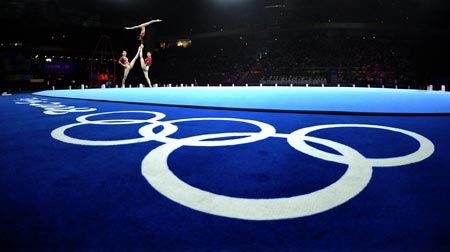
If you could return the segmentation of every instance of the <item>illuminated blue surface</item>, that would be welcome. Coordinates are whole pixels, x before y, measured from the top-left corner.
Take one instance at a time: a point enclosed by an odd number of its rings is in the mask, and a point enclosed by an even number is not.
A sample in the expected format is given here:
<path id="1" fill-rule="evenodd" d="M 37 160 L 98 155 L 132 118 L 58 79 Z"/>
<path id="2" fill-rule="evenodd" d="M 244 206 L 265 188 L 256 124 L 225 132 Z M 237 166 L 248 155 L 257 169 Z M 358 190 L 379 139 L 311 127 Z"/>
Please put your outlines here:
<path id="1" fill-rule="evenodd" d="M 438 91 L 407 90 L 399 89 L 360 88 L 314 87 L 305 88 L 298 87 L 186 87 L 182 88 L 124 88 L 69 90 L 55 90 L 38 92 L 33 94 L 53 97 L 126 102 L 149 104 L 218 108 L 253 110 L 294 111 L 344 113 L 362 113 L 443 114 L 450 113 L 450 93 Z"/>

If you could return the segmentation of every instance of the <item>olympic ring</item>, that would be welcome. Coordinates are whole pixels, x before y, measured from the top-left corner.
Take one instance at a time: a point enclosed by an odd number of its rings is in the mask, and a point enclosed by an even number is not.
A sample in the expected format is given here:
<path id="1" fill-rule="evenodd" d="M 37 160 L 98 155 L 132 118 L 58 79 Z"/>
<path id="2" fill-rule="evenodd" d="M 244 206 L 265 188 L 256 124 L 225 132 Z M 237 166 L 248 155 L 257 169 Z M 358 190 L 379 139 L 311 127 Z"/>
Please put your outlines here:
<path id="1" fill-rule="evenodd" d="M 305 136 L 310 132 L 322 129 L 344 127 L 352 127 L 373 128 L 387 130 L 402 133 L 415 139 L 420 145 L 418 150 L 406 156 L 390 158 L 368 158 L 370 166 L 377 167 L 388 167 L 405 165 L 422 161 L 430 156 L 434 151 L 434 146 L 432 142 L 426 138 L 416 133 L 396 128 L 376 125 L 356 124 L 333 124 L 331 125 L 322 125 L 305 128 L 295 131 L 288 136 L 288 141 L 291 146 L 300 151 L 308 154 L 312 156 L 319 157 L 324 160 L 347 164 L 350 162 L 346 157 L 325 152 L 314 148 L 307 144 L 305 140 L 323 144 L 318 138 Z M 297 139 L 303 140 L 300 142 L 294 141 Z"/>
<path id="2" fill-rule="evenodd" d="M 362 155 L 347 146 L 337 143 L 333 147 L 342 154 L 351 156 L 356 159 L 348 168 L 345 174 L 339 180 L 325 188 L 309 194 L 286 198 L 266 199 L 247 199 L 230 197 L 211 193 L 191 186 L 187 184 L 174 175 L 170 170 L 167 163 L 168 156 L 175 150 L 183 146 L 183 142 L 170 142 L 155 149 L 148 154 L 144 159 L 142 163 L 142 174 L 153 187 L 163 195 L 176 202 L 196 210 L 211 214 L 233 218 L 252 220 L 273 220 L 308 216 L 328 210 L 342 204 L 355 196 L 365 188 L 371 178 L 372 170 Z M 222 137 L 222 134 L 211 134 L 191 137 L 187 139 L 197 142 L 205 139 Z M 232 134 L 225 134 L 229 136 Z"/>
<path id="3" fill-rule="evenodd" d="M 149 122 L 152 123 L 164 118 L 165 114 L 159 112 L 139 111 L 116 111 L 112 112 L 106 112 L 100 113 L 81 116 L 76 119 L 77 121 L 81 123 L 96 124 L 101 124 L 99 125 L 106 124 L 104 125 L 111 124 L 133 124 Z M 113 114 L 118 114 L 120 113 L 139 113 L 152 114 L 155 116 L 154 118 L 142 120 L 132 119 L 117 120 L 115 119 L 110 120 L 106 120 L 92 121 L 87 119 L 94 116 Z"/>
<path id="4" fill-rule="evenodd" d="M 178 142 L 183 142 L 183 145 L 190 146 L 221 146 L 234 145 L 255 142 L 269 137 L 275 134 L 277 132 L 273 126 L 257 121 L 241 119 L 231 118 L 190 118 L 188 119 L 182 119 L 163 122 L 152 124 L 145 126 L 139 130 L 140 134 L 147 137 L 152 138 L 156 141 L 165 143 L 177 141 Z M 258 133 L 235 133 L 221 134 L 220 138 L 231 137 L 244 136 L 248 136 L 247 138 L 231 139 L 226 140 L 208 141 L 196 141 L 192 138 L 176 139 L 166 137 L 166 135 L 156 134 L 152 131 L 155 127 L 162 125 L 166 127 L 175 123 L 190 121 L 207 121 L 210 120 L 234 121 L 247 123 L 257 125 L 262 131 Z"/>
<path id="5" fill-rule="evenodd" d="M 77 126 L 89 124 L 100 125 L 107 125 L 130 124 L 136 124 L 143 123 L 147 122 L 152 123 L 165 117 L 165 115 L 161 113 L 157 112 L 139 111 L 117 111 L 115 112 L 109 112 L 93 114 L 81 116 L 76 119 L 79 123 L 70 124 L 65 126 L 60 127 L 52 131 L 51 135 L 53 138 L 66 143 L 82 145 L 95 146 L 103 146 L 120 145 L 137 143 L 149 141 L 152 141 L 153 139 L 145 136 L 138 138 L 122 140 L 111 140 L 107 141 L 99 140 L 86 140 L 69 137 L 65 133 L 66 130 Z M 156 117 L 150 119 L 142 120 L 134 120 L 130 119 L 126 120 L 107 120 L 91 121 L 86 118 L 90 118 L 89 117 L 117 113 L 143 113 L 152 114 Z"/>
<path id="6" fill-rule="evenodd" d="M 173 201 L 190 208 L 206 213 L 225 217 L 252 220 L 275 220 L 308 216 L 327 211 L 348 201 L 360 193 L 368 184 L 371 179 L 374 167 L 391 167 L 411 164 L 422 161 L 431 156 L 435 150 L 432 142 L 426 138 L 416 133 L 398 128 L 377 125 L 359 124 L 333 124 L 313 126 L 296 130 L 290 134 L 278 133 L 273 126 L 259 121 L 233 118 L 192 118 L 164 121 L 160 120 L 166 117 L 164 113 L 145 111 L 117 111 L 112 112 L 93 114 L 78 117 L 76 123 L 60 127 L 52 131 L 52 136 L 56 139 L 66 143 L 101 146 L 108 145 L 128 144 L 149 141 L 156 141 L 164 143 L 149 152 L 142 161 L 141 170 L 142 174 L 151 186 L 160 193 Z M 257 199 L 239 198 L 216 194 L 189 185 L 175 175 L 168 166 L 168 159 L 171 153 L 184 146 L 226 146 L 251 143 L 263 140 L 271 137 L 286 138 L 288 144 L 296 150 L 316 158 L 332 162 L 348 165 L 346 172 L 338 180 L 322 189 L 307 194 L 281 198 L 263 198 Z M 314 131 L 325 129 L 343 127 L 375 128 L 400 133 L 415 139 L 419 144 L 419 148 L 414 152 L 404 156 L 383 158 L 368 158 L 349 146 L 327 139 L 307 135 Z M 104 141 L 85 140 L 70 137 L 65 134 L 66 129 L 87 124 L 101 125 L 138 124 L 148 123 L 139 129 L 140 138 L 122 140 Z M 168 137 L 179 130 L 175 123 L 197 121 L 212 121 L 210 120 L 247 123 L 257 126 L 260 132 L 229 132 L 198 135 L 177 139 Z M 129 119 L 89 120 L 93 116 L 105 115 L 115 113 L 145 113 L 154 115 L 153 118 L 143 120 Z M 319 144 L 336 150 L 340 155 L 323 151 L 311 146 L 307 142 Z M 160 126 L 164 128 L 155 134 L 155 129 Z"/>

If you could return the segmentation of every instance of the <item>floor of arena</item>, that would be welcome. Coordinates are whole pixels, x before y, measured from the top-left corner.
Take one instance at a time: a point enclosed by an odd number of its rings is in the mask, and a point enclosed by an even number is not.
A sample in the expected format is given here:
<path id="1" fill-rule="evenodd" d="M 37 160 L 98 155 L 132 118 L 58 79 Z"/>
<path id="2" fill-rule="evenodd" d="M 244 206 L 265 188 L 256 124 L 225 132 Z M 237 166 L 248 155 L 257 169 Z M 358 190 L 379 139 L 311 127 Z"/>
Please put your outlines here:
<path id="1" fill-rule="evenodd" d="M 449 231 L 450 155 L 450 93 L 437 91 L 342 88 L 187 88 L 148 88 L 56 90 L 0 97 L 1 126 L 0 168 L 0 247 L 5 251 L 323 251 L 448 251 L 450 247 Z"/>

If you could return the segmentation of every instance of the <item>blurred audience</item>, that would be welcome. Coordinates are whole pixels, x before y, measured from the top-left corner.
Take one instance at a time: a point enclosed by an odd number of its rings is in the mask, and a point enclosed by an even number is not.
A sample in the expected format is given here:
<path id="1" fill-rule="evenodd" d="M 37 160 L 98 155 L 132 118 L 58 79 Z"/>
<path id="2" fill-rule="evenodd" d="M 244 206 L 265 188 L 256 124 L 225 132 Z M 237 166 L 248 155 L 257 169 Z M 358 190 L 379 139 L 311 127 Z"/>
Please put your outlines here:
<path id="1" fill-rule="evenodd" d="M 305 32 L 296 34 L 282 33 L 258 36 L 253 35 L 210 38 L 195 40 L 190 48 L 168 48 L 161 50 L 156 61 L 159 65 L 158 78 L 160 82 L 188 82 L 195 79 L 200 83 L 231 83 L 242 84 L 246 83 L 281 84 L 358 84 L 393 85 L 410 84 L 415 80 L 416 67 L 412 58 L 414 47 L 405 40 L 360 36 L 351 36 L 337 32 Z"/>

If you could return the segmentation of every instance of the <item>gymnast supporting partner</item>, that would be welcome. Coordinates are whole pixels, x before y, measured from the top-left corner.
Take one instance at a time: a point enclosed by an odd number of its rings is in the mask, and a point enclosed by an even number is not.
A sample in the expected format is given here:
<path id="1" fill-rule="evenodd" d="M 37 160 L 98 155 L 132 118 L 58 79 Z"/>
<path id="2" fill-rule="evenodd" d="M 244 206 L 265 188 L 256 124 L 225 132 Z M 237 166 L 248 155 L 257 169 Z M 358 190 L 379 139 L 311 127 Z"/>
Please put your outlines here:
<path id="1" fill-rule="evenodd" d="M 124 67 L 124 75 L 122 81 L 122 86 L 125 86 L 125 83 L 129 73 L 132 68 L 133 68 L 138 56 L 142 50 L 143 46 L 139 46 L 138 50 L 135 56 L 130 63 L 128 59 L 126 56 L 127 56 L 127 52 L 125 50 L 122 52 L 122 56 L 119 58 L 118 63 Z"/>
<path id="2" fill-rule="evenodd" d="M 143 44 L 141 47 L 140 53 L 139 51 L 141 67 L 148 85 L 151 87 L 151 81 L 149 78 L 149 70 L 152 64 L 152 55 L 150 51 L 147 51 L 147 55 L 145 59 L 144 60 L 142 50 L 143 48 Z"/>

